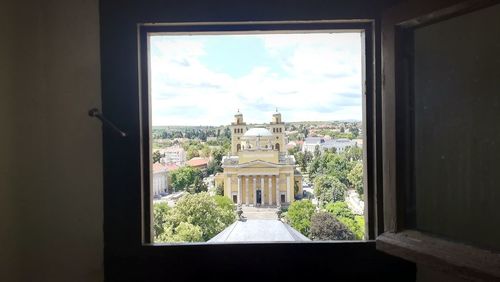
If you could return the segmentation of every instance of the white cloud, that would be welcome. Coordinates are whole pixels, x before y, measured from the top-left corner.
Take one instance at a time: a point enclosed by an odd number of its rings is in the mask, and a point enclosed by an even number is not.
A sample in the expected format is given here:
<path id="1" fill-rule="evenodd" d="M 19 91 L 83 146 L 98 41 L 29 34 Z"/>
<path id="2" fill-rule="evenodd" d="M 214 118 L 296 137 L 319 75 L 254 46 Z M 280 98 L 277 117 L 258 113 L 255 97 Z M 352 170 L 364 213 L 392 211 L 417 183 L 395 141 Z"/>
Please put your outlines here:
<path id="1" fill-rule="evenodd" d="M 158 37 L 153 40 L 151 57 L 153 125 L 212 125 L 229 124 L 232 120 L 232 116 L 237 109 L 244 113 L 246 121 L 254 123 L 269 122 L 274 107 L 279 107 L 285 121 L 351 119 L 361 119 L 361 55 L 360 34 L 336 34 L 314 34 L 258 35 L 269 54 L 283 66 L 284 73 L 277 73 L 268 67 L 257 65 L 246 75 L 236 78 L 226 73 L 218 72 L 201 63 L 201 56 L 209 56 L 205 49 L 204 42 L 193 37 Z"/>

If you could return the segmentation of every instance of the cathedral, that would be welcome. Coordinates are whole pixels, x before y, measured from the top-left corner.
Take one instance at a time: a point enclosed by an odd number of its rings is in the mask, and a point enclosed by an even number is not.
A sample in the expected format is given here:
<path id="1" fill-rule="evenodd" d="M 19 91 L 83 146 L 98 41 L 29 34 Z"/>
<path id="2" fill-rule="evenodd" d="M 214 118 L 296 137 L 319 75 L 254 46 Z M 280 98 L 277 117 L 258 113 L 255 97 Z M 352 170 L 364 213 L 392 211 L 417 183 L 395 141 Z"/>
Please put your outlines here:
<path id="1" fill-rule="evenodd" d="M 247 126 L 242 115 L 239 110 L 230 126 L 231 132 L 231 153 L 222 159 L 223 172 L 216 175 L 216 186 L 224 186 L 224 195 L 230 198 L 235 204 L 258 207 L 273 207 L 290 204 L 294 199 L 296 195 L 302 195 L 302 175 L 296 169 L 294 156 L 287 153 L 285 139 L 285 126 L 281 119 L 281 114 L 277 112 L 273 114 L 271 123 L 265 125 L 252 127 Z"/>

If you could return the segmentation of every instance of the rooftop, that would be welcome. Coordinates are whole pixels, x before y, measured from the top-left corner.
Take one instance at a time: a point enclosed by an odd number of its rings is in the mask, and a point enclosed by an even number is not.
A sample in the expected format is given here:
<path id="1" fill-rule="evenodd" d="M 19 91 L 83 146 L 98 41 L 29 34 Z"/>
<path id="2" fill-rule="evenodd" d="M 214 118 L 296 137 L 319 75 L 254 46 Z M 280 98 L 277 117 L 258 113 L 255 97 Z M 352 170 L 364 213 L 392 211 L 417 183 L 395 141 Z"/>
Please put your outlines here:
<path id="1" fill-rule="evenodd" d="M 311 240 L 290 226 L 278 220 L 247 220 L 245 221 L 237 221 L 208 241 L 210 243 L 241 242 L 286 242 L 309 241 Z"/>
<path id="2" fill-rule="evenodd" d="M 186 162 L 186 163 L 188 166 L 195 167 L 207 165 L 209 161 L 208 158 L 196 157 L 195 157 Z"/>
<path id="3" fill-rule="evenodd" d="M 244 135 L 245 136 L 251 137 L 252 136 L 272 136 L 272 134 L 268 129 L 264 128 L 251 128 L 251 129 L 247 131 Z"/>

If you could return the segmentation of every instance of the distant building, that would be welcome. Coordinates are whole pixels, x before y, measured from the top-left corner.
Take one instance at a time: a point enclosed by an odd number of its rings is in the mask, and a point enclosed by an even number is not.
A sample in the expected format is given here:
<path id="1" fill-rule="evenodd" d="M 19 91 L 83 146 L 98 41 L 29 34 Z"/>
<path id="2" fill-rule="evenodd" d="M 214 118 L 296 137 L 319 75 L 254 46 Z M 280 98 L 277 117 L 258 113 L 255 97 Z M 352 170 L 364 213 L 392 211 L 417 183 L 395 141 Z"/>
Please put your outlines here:
<path id="1" fill-rule="evenodd" d="M 321 144 L 324 143 L 324 139 L 321 137 L 306 137 L 302 146 L 302 152 L 306 153 L 305 152 L 307 151 L 312 152 L 314 152 L 316 146 L 319 146 L 321 150 Z"/>
<path id="2" fill-rule="evenodd" d="M 209 160 L 208 158 L 196 157 L 193 158 L 186 162 L 186 165 L 195 168 L 200 169 L 202 170 L 207 168 Z"/>
<path id="3" fill-rule="evenodd" d="M 163 164 L 159 163 L 154 163 L 153 166 L 153 179 L 152 188 L 153 196 L 162 196 L 168 194 L 168 173 L 167 166 Z"/>
<path id="4" fill-rule="evenodd" d="M 321 152 L 330 149 L 335 148 L 336 152 L 342 152 L 351 147 L 357 147 L 357 141 L 344 138 L 334 139 L 327 139 L 320 137 L 309 137 L 306 138 L 302 147 L 302 152 L 308 151 L 313 153 L 317 145 Z"/>
<path id="5" fill-rule="evenodd" d="M 161 162 L 169 164 L 175 164 L 179 166 L 181 166 L 185 164 L 186 158 L 186 153 L 184 149 L 180 146 L 179 145 L 175 145 L 167 148 L 161 152 L 165 154 L 165 157 L 162 158 Z"/>
<path id="6" fill-rule="evenodd" d="M 235 121 L 230 126 L 232 134 L 231 139 L 232 144 L 230 155 L 223 157 L 222 164 L 224 172 L 216 175 L 216 186 L 224 186 L 224 194 L 238 204 L 258 206 L 278 206 L 291 203 L 294 199 L 296 186 L 298 195 L 302 195 L 302 175 L 295 168 L 295 159 L 293 155 L 288 155 L 285 145 L 285 125 L 281 118 L 281 114 L 276 112 L 270 124 L 259 127 L 249 128 L 243 120 L 243 115 L 238 112 L 235 116 Z"/>
<path id="7" fill-rule="evenodd" d="M 325 140 L 325 141 L 322 146 L 322 150 L 327 150 L 333 148 L 339 153 L 344 151 L 349 148 L 354 147 L 356 146 L 356 142 L 352 140 L 344 138 L 341 138 L 337 139 Z"/>

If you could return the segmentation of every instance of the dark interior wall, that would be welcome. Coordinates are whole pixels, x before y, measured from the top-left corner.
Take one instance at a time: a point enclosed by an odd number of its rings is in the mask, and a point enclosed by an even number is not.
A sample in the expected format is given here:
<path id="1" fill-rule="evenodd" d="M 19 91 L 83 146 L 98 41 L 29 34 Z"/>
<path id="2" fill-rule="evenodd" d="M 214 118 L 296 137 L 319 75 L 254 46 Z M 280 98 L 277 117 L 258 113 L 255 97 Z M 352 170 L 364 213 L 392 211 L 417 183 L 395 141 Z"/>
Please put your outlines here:
<path id="1" fill-rule="evenodd" d="M 0 4 L 0 106 L 0 281 L 103 281 L 102 180 L 102 145 L 100 124 L 87 116 L 88 109 L 100 105 L 99 29 L 98 0 L 41 1 L 35 0 L 7 0 Z"/>
<path id="2" fill-rule="evenodd" d="M 12 149 L 13 141 L 14 125 L 12 122 L 14 110 L 13 106 L 14 102 L 14 98 L 11 94 L 13 89 L 11 80 L 12 76 L 10 69 L 15 63 L 12 55 L 15 49 L 14 43 L 10 40 L 0 43 L 0 147 L 0 220 L 1 224 L 0 239 L 0 280 L 5 280 L 5 277 L 14 277 L 19 259 L 17 245 L 13 244 L 18 236 L 18 229 L 16 223 L 18 216 L 15 208 L 16 196 L 12 185 L 13 181 L 12 175 L 14 171 L 12 164 L 15 158 L 15 153 Z M 4 5 L 0 5 L 0 33 L 5 38 L 13 38 L 14 34 L 14 20 L 12 16 L 12 7 Z"/>
<path id="3" fill-rule="evenodd" d="M 228 0 L 206 1 L 199 0 L 181 1 L 146 1 L 132 0 L 128 1 L 104 0 L 100 2 L 101 22 L 102 93 L 103 109 L 106 115 L 131 136 L 126 139 L 120 139 L 112 133 L 108 132 L 104 134 L 104 144 L 109 143 L 114 151 L 104 152 L 104 176 L 106 212 L 105 221 L 114 223 L 113 228 L 105 231 L 105 242 L 109 251 L 116 246 L 117 252 L 127 252 L 122 246 L 129 239 L 136 243 L 142 240 L 140 232 L 135 231 L 131 226 L 140 226 L 141 222 L 140 213 L 142 204 L 137 200 L 141 197 L 140 160 L 139 104 L 137 27 L 137 23 L 166 22 L 186 22 L 274 20 L 292 20 L 359 19 L 368 19 L 375 18 L 382 4 L 375 1 L 325 1 L 321 0 L 303 1 L 286 1 L 282 0 L 268 1 L 236 1 Z M 112 198 L 120 193 L 120 200 Z M 127 239 L 120 234 L 126 234 L 131 237 Z M 140 248 L 137 244 L 134 248 Z"/>
<path id="4" fill-rule="evenodd" d="M 145 247 L 141 245 L 141 209 L 140 148 L 138 64 L 137 23 L 164 22 L 250 21 L 360 19 L 372 19 L 377 17 L 381 3 L 376 1 L 227 1 L 120 1 L 102 0 L 101 5 L 101 38 L 102 92 L 104 113 L 130 135 L 125 139 L 121 139 L 111 131 L 104 132 L 104 151 L 105 255 L 106 277 L 110 280 L 139 280 L 160 281 L 166 277 L 179 280 L 236 277 L 241 280 L 268 279 L 295 280 L 299 278 L 308 280 L 322 277 L 323 271 L 313 272 L 313 268 L 328 270 L 329 275 L 344 281 L 388 280 L 399 278 L 399 281 L 414 281 L 414 265 L 376 251 L 373 243 L 327 244 L 323 246 L 312 244 L 270 246 L 263 244 L 241 244 L 221 246 L 208 245 L 192 246 Z M 241 274 L 243 264 L 255 275 L 245 276 Z"/>
<path id="5" fill-rule="evenodd" d="M 497 209 L 500 198 L 500 127 L 498 123 L 500 108 L 500 54 L 500 4 L 488 8 L 434 24 L 416 29 L 414 42 L 415 54 L 415 89 L 415 167 L 417 228 L 432 233 L 492 249 L 500 250 L 500 214 Z"/>

